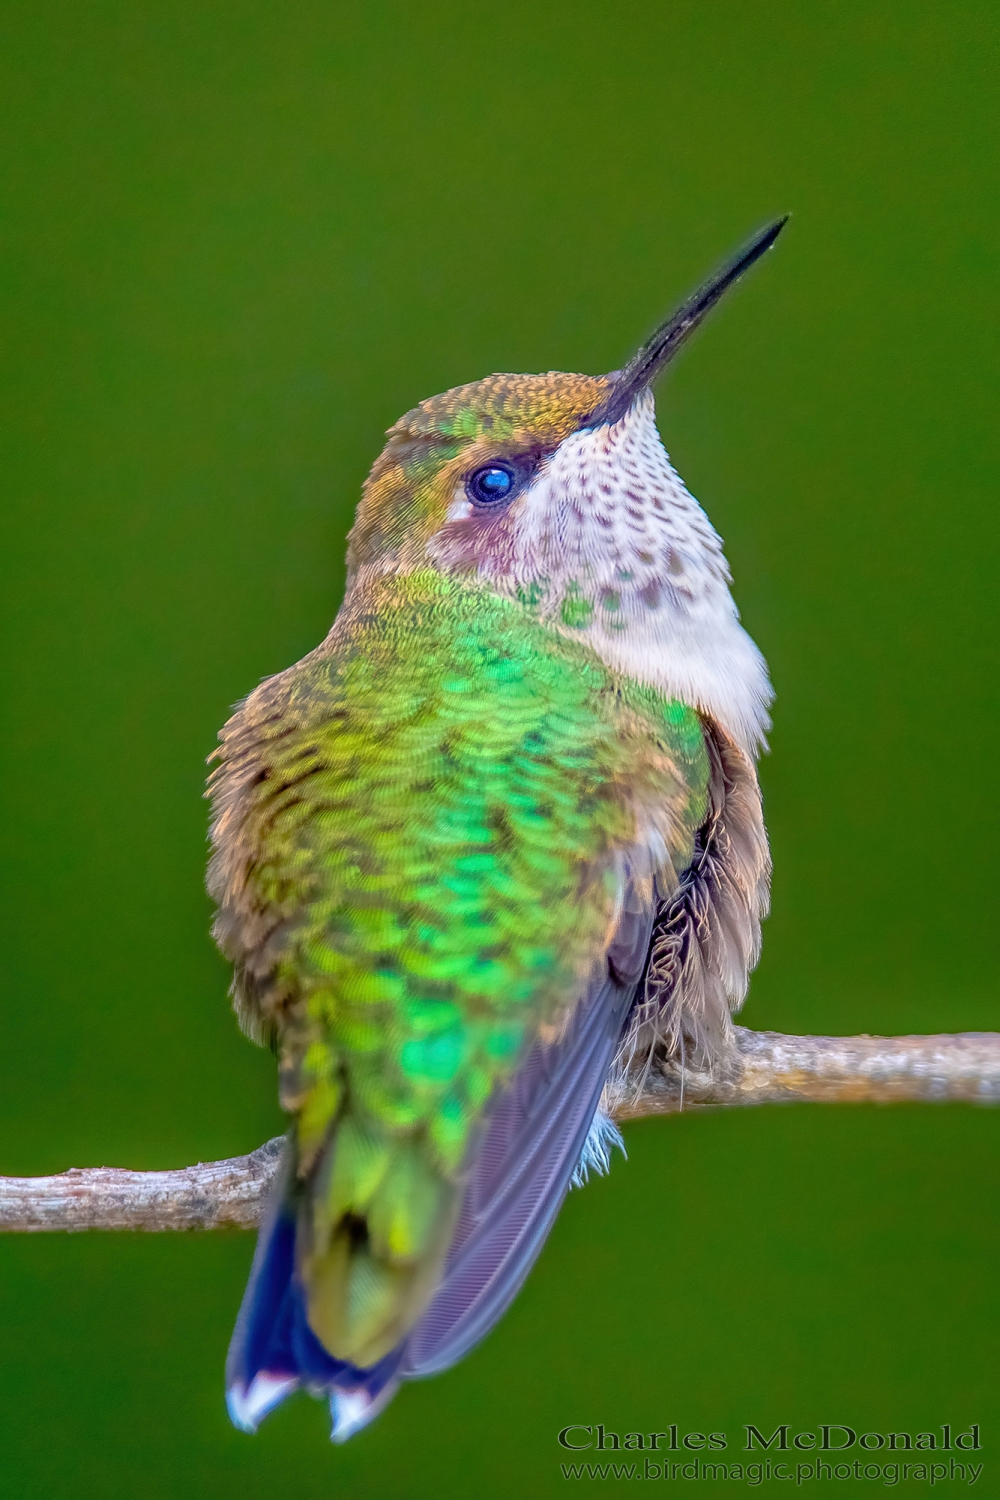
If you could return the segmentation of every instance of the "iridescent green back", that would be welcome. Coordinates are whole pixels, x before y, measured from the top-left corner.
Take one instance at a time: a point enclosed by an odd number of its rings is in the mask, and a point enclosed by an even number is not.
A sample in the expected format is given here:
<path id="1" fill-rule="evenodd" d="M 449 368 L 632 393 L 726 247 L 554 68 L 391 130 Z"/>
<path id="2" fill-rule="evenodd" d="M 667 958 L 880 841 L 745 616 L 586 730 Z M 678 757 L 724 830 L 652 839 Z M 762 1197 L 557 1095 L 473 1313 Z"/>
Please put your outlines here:
<path id="1" fill-rule="evenodd" d="M 218 821 L 211 884 L 220 904 L 217 936 L 237 965 L 238 1004 L 250 1030 L 275 1035 L 281 1052 L 284 1105 L 295 1112 L 299 1173 L 310 1182 L 299 1254 L 311 1325 L 331 1353 L 360 1365 L 373 1363 L 401 1338 L 432 1289 L 454 1218 L 460 1173 L 490 1095 L 509 1080 L 532 1040 L 555 1032 L 605 955 L 621 895 L 623 860 L 645 837 L 651 808 L 668 828 L 665 878 L 685 868 L 706 809 L 708 765 L 700 720 L 693 710 L 615 676 L 588 650 L 542 627 L 525 606 L 430 571 L 386 579 L 351 600 L 323 648 L 257 690 L 226 727 L 214 789 Z"/>

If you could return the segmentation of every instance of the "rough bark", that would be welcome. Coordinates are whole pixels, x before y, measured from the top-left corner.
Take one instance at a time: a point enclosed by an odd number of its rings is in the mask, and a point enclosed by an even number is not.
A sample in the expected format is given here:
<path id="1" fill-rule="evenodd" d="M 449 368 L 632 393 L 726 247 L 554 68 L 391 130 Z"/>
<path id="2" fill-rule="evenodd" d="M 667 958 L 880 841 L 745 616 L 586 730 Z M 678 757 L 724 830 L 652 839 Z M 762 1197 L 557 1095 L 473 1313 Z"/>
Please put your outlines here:
<path id="1" fill-rule="evenodd" d="M 696 1108 L 745 1106 L 787 1102 L 852 1103 L 936 1102 L 1000 1103 L 1000 1033 L 969 1033 L 888 1037 L 863 1035 L 849 1037 L 797 1036 L 735 1027 L 735 1046 L 727 1061 L 710 1075 L 692 1073 L 667 1060 L 654 1064 L 644 1078 L 633 1080 L 611 1104 L 616 1119 L 626 1120 Z"/>
<path id="2" fill-rule="evenodd" d="M 794 1036 L 736 1028 L 733 1052 L 711 1075 L 682 1070 L 674 1060 L 659 1059 L 628 1079 L 616 1097 L 606 1101 L 619 1122 L 683 1110 L 795 1102 L 847 1103 L 942 1102 L 1000 1104 L 1000 1033 L 972 1033 L 884 1038 L 864 1035 L 851 1037 Z M 141 1172 L 115 1168 L 73 1169 L 52 1177 L 0 1178 L 0 1230 L 11 1232 L 98 1229 L 177 1229 L 256 1228 L 267 1189 L 280 1164 L 282 1139 L 275 1138 L 248 1155 L 169 1171 Z"/>
<path id="3" fill-rule="evenodd" d="M 136 1171 L 105 1167 L 70 1170 L 50 1177 L 0 1178 L 0 1231 L 35 1232 L 48 1230 L 131 1229 L 154 1231 L 177 1229 L 256 1228 L 266 1190 L 278 1167 L 283 1142 L 281 1137 L 269 1141 L 248 1155 L 166 1171 Z"/>

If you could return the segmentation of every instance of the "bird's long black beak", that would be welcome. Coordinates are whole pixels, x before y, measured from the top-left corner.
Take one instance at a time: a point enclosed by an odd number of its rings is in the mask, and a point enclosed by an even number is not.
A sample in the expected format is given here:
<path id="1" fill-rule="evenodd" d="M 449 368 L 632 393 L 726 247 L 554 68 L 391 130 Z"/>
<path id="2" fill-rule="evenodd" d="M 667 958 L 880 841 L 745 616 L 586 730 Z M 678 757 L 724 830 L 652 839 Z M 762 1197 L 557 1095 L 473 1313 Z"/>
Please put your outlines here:
<path id="1" fill-rule="evenodd" d="M 759 231 L 752 239 L 660 326 L 624 369 L 615 375 L 608 395 L 598 409 L 587 418 L 587 425 L 614 423 L 624 416 L 639 393 L 648 387 L 727 290 L 773 245 L 790 216 L 786 215 Z"/>

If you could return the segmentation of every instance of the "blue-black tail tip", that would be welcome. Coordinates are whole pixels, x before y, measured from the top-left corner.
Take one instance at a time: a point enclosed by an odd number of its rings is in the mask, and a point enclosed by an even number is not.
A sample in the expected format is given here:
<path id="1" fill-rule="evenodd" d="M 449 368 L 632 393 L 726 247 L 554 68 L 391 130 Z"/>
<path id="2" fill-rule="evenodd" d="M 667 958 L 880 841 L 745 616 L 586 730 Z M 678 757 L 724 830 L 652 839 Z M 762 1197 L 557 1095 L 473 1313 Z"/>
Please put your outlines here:
<path id="1" fill-rule="evenodd" d="M 303 1291 L 295 1271 L 295 1208 L 277 1191 L 274 1208 L 262 1227 L 252 1269 L 227 1358 L 227 1406 L 232 1423 L 243 1432 L 254 1433 L 262 1420 L 300 1388 L 330 1404 L 333 1440 L 341 1443 L 372 1421 L 390 1400 L 399 1383 L 397 1372 L 403 1349 L 393 1351 L 371 1369 L 361 1369 L 328 1354 L 307 1323 Z"/>

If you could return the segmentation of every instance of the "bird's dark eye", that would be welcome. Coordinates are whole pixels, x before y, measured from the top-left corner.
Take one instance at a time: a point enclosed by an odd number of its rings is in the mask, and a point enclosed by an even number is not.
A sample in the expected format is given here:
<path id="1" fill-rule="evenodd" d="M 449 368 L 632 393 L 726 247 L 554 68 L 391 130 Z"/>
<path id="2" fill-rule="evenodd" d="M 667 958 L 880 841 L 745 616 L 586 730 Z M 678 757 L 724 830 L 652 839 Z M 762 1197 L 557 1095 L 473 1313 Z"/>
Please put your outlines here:
<path id="1" fill-rule="evenodd" d="M 467 494 L 476 502 L 483 505 L 491 505 L 504 500 L 510 496 L 515 484 L 514 470 L 509 465 L 496 463 L 476 469 L 468 478 L 466 482 Z"/>

